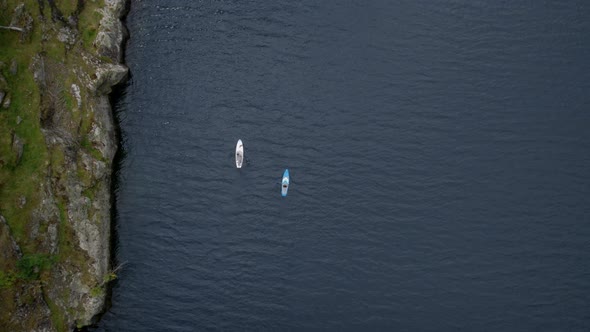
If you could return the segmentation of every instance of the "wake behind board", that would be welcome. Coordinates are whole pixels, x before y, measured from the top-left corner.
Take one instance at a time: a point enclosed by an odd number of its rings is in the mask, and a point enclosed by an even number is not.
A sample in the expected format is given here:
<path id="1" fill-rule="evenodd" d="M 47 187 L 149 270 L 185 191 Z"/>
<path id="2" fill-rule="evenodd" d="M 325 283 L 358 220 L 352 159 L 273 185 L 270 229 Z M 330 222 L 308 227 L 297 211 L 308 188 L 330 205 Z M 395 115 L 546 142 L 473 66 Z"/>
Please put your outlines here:
<path id="1" fill-rule="evenodd" d="M 285 197 L 287 196 L 290 180 L 289 172 L 287 168 L 284 172 L 282 180 L 281 189 L 281 193 L 283 197 Z"/>
<path id="2" fill-rule="evenodd" d="M 236 167 L 239 168 L 241 168 L 243 164 L 244 156 L 244 150 L 242 141 L 239 139 L 236 145 L 235 156 Z"/>

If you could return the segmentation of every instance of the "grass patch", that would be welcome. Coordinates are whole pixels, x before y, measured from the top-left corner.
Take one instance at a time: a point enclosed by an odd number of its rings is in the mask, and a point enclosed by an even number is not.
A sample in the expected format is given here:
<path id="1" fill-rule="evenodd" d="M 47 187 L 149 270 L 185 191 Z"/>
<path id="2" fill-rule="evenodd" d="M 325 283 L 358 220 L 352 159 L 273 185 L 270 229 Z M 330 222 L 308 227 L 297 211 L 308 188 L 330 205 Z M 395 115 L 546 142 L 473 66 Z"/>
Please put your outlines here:
<path id="1" fill-rule="evenodd" d="M 97 28 L 91 27 L 87 28 L 82 31 L 82 42 L 85 48 L 89 49 L 93 48 L 93 43 L 97 36 Z"/>
<path id="2" fill-rule="evenodd" d="M 39 91 L 29 68 L 33 57 L 41 51 L 40 34 L 40 28 L 35 25 L 31 38 L 31 42 L 21 44 L 19 33 L 4 31 L 0 32 L 0 61 L 9 64 L 13 59 L 17 59 L 17 75 L 10 74 L 8 69 L 4 69 L 3 74 L 7 82 L 7 91 L 11 96 L 11 107 L 0 110 L 0 177 L 0 211 L 5 217 L 16 240 L 25 252 L 33 252 L 34 247 L 26 237 L 27 224 L 31 217 L 32 207 L 37 205 L 39 197 L 39 183 L 45 171 L 45 162 L 47 158 L 47 153 L 44 138 L 40 129 L 39 118 Z M 25 143 L 21 160 L 18 164 L 11 144 L 13 132 Z M 0 24 L 7 25 L 10 21 L 12 13 L 16 4 L 10 2 L 0 15 Z M 31 14 L 38 9 L 37 1 L 25 1 L 25 6 Z M 15 203 L 19 201 L 20 197 L 24 197 L 27 203 L 22 207 Z M 17 115 L 22 121 L 18 126 L 16 122 Z"/>
<path id="3" fill-rule="evenodd" d="M 69 110 L 73 110 L 74 106 L 74 101 L 72 95 L 68 92 L 64 92 L 62 97 L 63 97 L 64 102 L 64 106 Z"/>
<path id="4" fill-rule="evenodd" d="M 46 170 L 45 165 L 47 154 L 45 142 L 39 123 L 38 99 L 35 86 L 32 82 L 32 75 L 26 74 L 21 74 L 25 77 L 20 80 L 9 81 L 10 90 L 12 94 L 13 102 L 9 111 L 0 118 L 0 132 L 4 133 L 0 139 L 3 146 L 3 152 L 9 151 L 8 158 L 0 168 L 0 212 L 4 215 L 14 234 L 18 243 L 26 247 L 25 230 L 27 223 L 30 219 L 32 207 L 36 206 L 39 198 L 39 185 Z M 24 144 L 21 161 L 17 163 L 16 155 L 9 143 L 12 139 L 12 135 L 9 136 L 5 133 L 15 133 Z M 28 202 L 22 207 L 15 203 L 21 196 Z M 16 125 L 16 120 L 17 113 L 23 120 L 20 125 Z"/>
<path id="5" fill-rule="evenodd" d="M 75 14 L 76 9 L 78 0 L 62 0 L 58 2 L 59 4 L 56 3 L 57 6 L 61 11 L 66 19 L 70 16 Z"/>
<path id="6" fill-rule="evenodd" d="M 52 148 L 49 154 L 50 158 L 50 163 L 52 167 L 53 170 L 57 170 L 62 168 L 65 162 L 65 155 L 62 149 L 56 148 Z"/>
<path id="7" fill-rule="evenodd" d="M 79 134 L 84 136 L 88 134 L 92 128 L 92 124 L 94 120 L 93 114 L 87 113 L 86 114 L 81 116 Z"/>
<path id="8" fill-rule="evenodd" d="M 60 219 L 58 234 L 58 244 L 59 248 L 58 255 L 58 259 L 60 262 L 64 262 L 73 257 L 75 253 L 74 245 L 75 245 L 72 241 L 73 236 L 73 232 L 70 228 L 67 218 L 67 212 L 64 201 L 58 200 L 57 203 Z"/>
<path id="9" fill-rule="evenodd" d="M 90 295 L 93 297 L 98 297 L 103 295 L 104 293 L 103 287 L 97 286 L 93 288 L 92 288 L 90 292 Z"/>
<path id="10" fill-rule="evenodd" d="M 47 56 L 57 62 L 63 63 L 67 56 L 66 51 L 65 45 L 60 42 L 55 38 L 44 44 L 45 45 L 44 49 Z"/>
<path id="11" fill-rule="evenodd" d="M 79 16 L 79 24 L 81 36 L 82 44 L 87 50 L 94 50 L 94 42 L 97 36 L 100 22 L 103 16 L 97 9 L 104 7 L 104 1 L 95 1 L 97 2 L 86 1 L 83 9 Z"/>
<path id="12" fill-rule="evenodd" d="M 59 307 L 52 301 L 51 300 L 49 296 L 45 296 L 45 300 L 50 310 L 50 316 L 53 324 L 57 331 L 68 331 L 68 328 L 64 319 L 64 317 Z"/>
<path id="13" fill-rule="evenodd" d="M 84 196 L 90 199 L 91 201 L 94 200 L 96 188 L 95 186 L 90 186 L 92 187 L 85 188 L 82 193 L 83 195 Z"/>
<path id="14" fill-rule="evenodd" d="M 87 139 L 83 139 L 83 141 L 81 141 L 85 144 L 81 146 L 95 159 L 97 160 L 104 161 L 105 159 L 100 151 L 93 146 Z"/>
<path id="15" fill-rule="evenodd" d="M 41 272 L 50 268 L 55 261 L 55 258 L 49 255 L 41 254 L 31 254 L 25 255 L 17 262 L 17 278 L 27 281 L 38 280 Z"/>
<path id="16" fill-rule="evenodd" d="M 0 271 L 0 289 L 12 286 L 16 280 L 16 274 L 12 272 L 8 272 Z"/>
<path id="17" fill-rule="evenodd" d="M 0 271 L 0 288 L 11 286 L 17 282 L 23 281 L 28 282 L 40 279 L 41 273 L 50 269 L 57 259 L 53 256 L 42 254 L 29 254 L 24 256 L 17 261 L 16 268 L 15 270 L 4 271 Z"/>
<path id="18" fill-rule="evenodd" d="M 103 279 L 103 283 L 107 284 L 108 283 L 117 279 L 117 274 L 114 272 L 110 272 L 106 274 Z"/>

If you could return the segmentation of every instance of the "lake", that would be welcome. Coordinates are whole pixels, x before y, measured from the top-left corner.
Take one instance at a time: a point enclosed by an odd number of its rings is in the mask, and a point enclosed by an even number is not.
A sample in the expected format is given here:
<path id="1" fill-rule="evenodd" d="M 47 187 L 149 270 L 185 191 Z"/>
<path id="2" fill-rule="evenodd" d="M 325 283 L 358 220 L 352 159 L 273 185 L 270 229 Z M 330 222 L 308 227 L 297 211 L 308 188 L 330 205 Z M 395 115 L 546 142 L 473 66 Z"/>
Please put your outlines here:
<path id="1" fill-rule="evenodd" d="M 116 195 L 116 258 L 125 264 L 113 289 L 112 304 L 95 331 L 311 330 L 468 331 L 586 331 L 590 329 L 590 60 L 590 5 L 583 1 L 490 2 L 486 1 L 220 1 L 134 0 L 126 22 L 131 34 L 125 58 L 133 76 L 114 101 L 123 139 Z M 234 150 L 238 138 L 244 141 L 246 163 L 242 169 L 235 169 Z M 280 181 L 286 167 L 292 176 L 288 197 L 280 197 Z"/>

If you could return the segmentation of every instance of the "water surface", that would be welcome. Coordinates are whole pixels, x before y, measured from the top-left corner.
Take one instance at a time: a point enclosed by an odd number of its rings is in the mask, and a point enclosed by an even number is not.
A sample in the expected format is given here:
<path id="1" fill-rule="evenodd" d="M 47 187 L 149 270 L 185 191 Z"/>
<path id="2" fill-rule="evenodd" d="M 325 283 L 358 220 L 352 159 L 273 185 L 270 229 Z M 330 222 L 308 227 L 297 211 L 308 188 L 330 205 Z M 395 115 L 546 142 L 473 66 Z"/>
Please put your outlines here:
<path id="1" fill-rule="evenodd" d="M 131 35 L 126 58 L 133 76 L 116 104 L 124 141 L 117 197 L 117 260 L 126 263 L 113 290 L 112 306 L 100 323 L 97 331 L 307 330 L 518 331 L 590 330 L 590 60 L 590 8 L 585 1 L 523 3 L 474 1 L 216 1 L 144 0 L 133 2 L 127 22 Z M 233 150 L 239 138 L 244 141 L 247 163 L 241 171 L 234 168 Z M 287 198 L 280 198 L 280 177 L 288 167 L 293 181 Z"/>

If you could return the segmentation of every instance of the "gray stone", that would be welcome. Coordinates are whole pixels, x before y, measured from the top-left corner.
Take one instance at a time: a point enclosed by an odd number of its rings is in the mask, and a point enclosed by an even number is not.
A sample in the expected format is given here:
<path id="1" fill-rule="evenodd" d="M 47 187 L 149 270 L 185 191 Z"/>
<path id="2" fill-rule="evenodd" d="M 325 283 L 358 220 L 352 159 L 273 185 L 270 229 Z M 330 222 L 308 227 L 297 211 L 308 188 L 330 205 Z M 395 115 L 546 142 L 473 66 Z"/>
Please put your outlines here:
<path id="1" fill-rule="evenodd" d="M 20 248 L 12 236 L 10 236 L 10 232 L 9 227 L 4 217 L 0 214 L 0 235 L 7 234 L 10 241 L 9 248 L 4 248 L 0 253 L 0 258 L 7 260 L 9 255 L 11 256 L 13 255 L 19 259 L 23 256 Z"/>
<path id="2" fill-rule="evenodd" d="M 18 207 L 22 209 L 26 204 L 27 202 L 27 200 L 25 196 L 20 196 L 18 200 Z"/>
<path id="3" fill-rule="evenodd" d="M 68 27 L 63 27 L 59 30 L 58 37 L 57 35 L 58 40 L 70 47 L 73 46 L 77 39 L 77 33 L 73 30 Z"/>
<path id="4" fill-rule="evenodd" d="M 22 122 L 22 118 L 19 116 L 17 116 L 16 121 L 17 125 L 18 125 Z"/>
<path id="5" fill-rule="evenodd" d="M 33 78 L 40 88 L 42 93 L 46 88 L 46 77 L 45 62 L 43 57 L 39 55 L 35 55 L 33 58 L 32 64 L 31 65 L 33 73 Z"/>
<path id="6" fill-rule="evenodd" d="M 10 26 L 19 26 L 19 22 L 22 18 L 23 15 L 25 15 L 25 5 L 24 3 L 20 3 L 14 10 L 14 12 Z"/>
<path id="7" fill-rule="evenodd" d="M 57 226 L 54 224 L 50 224 L 48 227 L 47 231 L 49 238 L 51 246 L 51 248 L 50 252 L 53 253 L 55 252 L 57 245 Z"/>
<path id="8" fill-rule="evenodd" d="M 29 227 L 32 229 L 37 227 L 37 232 L 40 225 L 47 225 L 47 232 L 40 232 L 30 237 L 38 242 L 38 248 L 42 251 L 54 253 L 57 247 L 58 242 L 56 237 L 57 227 L 60 221 L 59 211 L 51 183 L 51 179 L 47 178 L 39 186 L 40 199 L 35 208 L 30 219 Z"/>
<path id="9" fill-rule="evenodd" d="M 12 149 L 13 151 L 16 155 L 16 164 L 19 164 L 22 158 L 22 156 L 24 148 L 24 142 L 15 134 L 13 134 L 12 141 Z"/>
<path id="10" fill-rule="evenodd" d="M 16 60 L 17 59 L 12 59 L 11 63 L 10 68 L 9 70 L 12 75 L 16 75 L 18 70 L 18 64 Z"/>
<path id="11" fill-rule="evenodd" d="M 79 86 L 75 84 L 72 84 L 71 87 L 71 92 L 77 102 L 77 107 L 80 108 L 82 104 L 82 100 Z"/>
<path id="12" fill-rule="evenodd" d="M 11 103 L 11 99 L 10 95 L 7 95 L 4 99 L 3 104 L 2 102 L 2 107 L 6 109 L 8 109 L 10 107 Z"/>
<path id="13" fill-rule="evenodd" d="M 1 72 L 0 75 L 0 89 L 6 89 L 8 86 L 8 84 L 5 78 Z"/>

